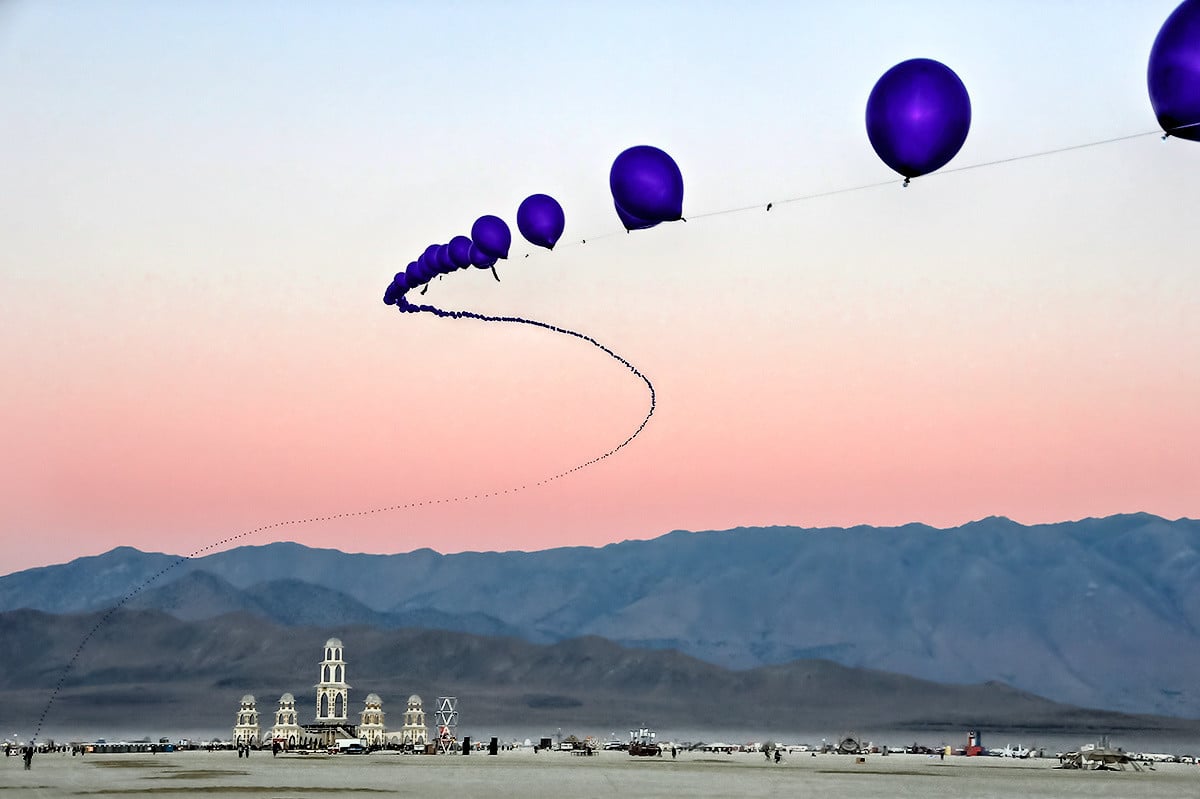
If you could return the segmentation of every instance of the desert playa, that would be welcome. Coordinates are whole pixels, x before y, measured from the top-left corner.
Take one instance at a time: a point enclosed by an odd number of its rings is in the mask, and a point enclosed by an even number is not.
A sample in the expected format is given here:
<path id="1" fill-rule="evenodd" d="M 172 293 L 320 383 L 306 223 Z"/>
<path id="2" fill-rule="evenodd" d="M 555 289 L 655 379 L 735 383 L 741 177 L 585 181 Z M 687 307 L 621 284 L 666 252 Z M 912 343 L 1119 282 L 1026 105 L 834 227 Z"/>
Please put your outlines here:
<path id="1" fill-rule="evenodd" d="M 85 756 L 39 755 L 27 773 L 17 757 L 1 761 L 3 799 L 60 799 L 64 797 L 190 797 L 298 799 L 332 799 L 339 796 L 588 797 L 763 797 L 774 796 L 893 799 L 898 796 L 976 799 L 1007 797 L 1170 798 L 1200 795 L 1200 766 L 1173 763 L 1159 764 L 1151 771 L 1084 772 L 1056 770 L 1057 759 L 1019 760 L 956 757 L 943 760 L 920 755 L 853 756 L 792 754 L 776 765 L 753 753 L 722 755 L 683 753 L 676 759 L 636 759 L 618 751 L 585 758 L 559 752 L 516 750 L 497 755 L 413 756 L 379 753 L 367 755 L 272 755 L 260 752 L 245 760 L 228 751 Z"/>

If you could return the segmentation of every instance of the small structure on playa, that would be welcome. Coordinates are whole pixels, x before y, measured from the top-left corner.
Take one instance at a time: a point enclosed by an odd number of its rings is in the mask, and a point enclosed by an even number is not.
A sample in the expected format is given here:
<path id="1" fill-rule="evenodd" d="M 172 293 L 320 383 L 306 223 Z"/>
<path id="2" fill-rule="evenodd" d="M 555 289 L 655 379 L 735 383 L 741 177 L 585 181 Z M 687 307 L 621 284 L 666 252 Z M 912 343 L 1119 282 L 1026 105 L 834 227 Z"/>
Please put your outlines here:
<path id="1" fill-rule="evenodd" d="M 1078 751 L 1064 753 L 1059 756 L 1060 764 L 1057 768 L 1068 769 L 1123 771 L 1128 765 L 1136 771 L 1142 771 L 1142 766 L 1120 747 L 1111 747 L 1107 737 L 1103 737 L 1098 743 L 1082 745 Z"/>
<path id="2" fill-rule="evenodd" d="M 255 697 L 249 693 L 241 698 L 233 733 L 235 745 L 242 746 L 257 745 L 259 741 L 260 731 Z"/>
<path id="3" fill-rule="evenodd" d="M 438 736 L 436 742 L 436 749 L 438 753 L 449 753 L 457 749 L 457 743 L 455 733 L 458 722 L 457 697 L 451 696 L 438 696 L 437 701 L 437 708 L 435 714 Z"/>
<path id="4" fill-rule="evenodd" d="M 662 750 L 656 739 L 656 733 L 647 728 L 641 728 L 636 731 L 630 731 L 630 742 L 628 751 L 631 756 L 661 756 Z"/>
<path id="5" fill-rule="evenodd" d="M 412 694 L 408 699 L 404 716 L 404 724 L 400 733 L 400 742 L 406 745 L 410 744 L 416 747 L 424 747 L 428 740 L 428 733 L 422 699 L 418 694 Z"/>
<path id="6" fill-rule="evenodd" d="M 379 747 L 384 745 L 385 739 L 384 712 L 382 708 L 382 701 L 378 694 L 372 693 L 365 698 L 363 710 L 360 717 L 360 723 L 357 730 L 358 738 L 368 747 Z"/>
<path id="7" fill-rule="evenodd" d="M 295 748 L 302 738 L 304 731 L 298 722 L 294 696 L 290 693 L 285 693 L 280 697 L 278 708 L 276 712 L 276 720 L 271 730 L 271 739 L 285 749 Z"/>

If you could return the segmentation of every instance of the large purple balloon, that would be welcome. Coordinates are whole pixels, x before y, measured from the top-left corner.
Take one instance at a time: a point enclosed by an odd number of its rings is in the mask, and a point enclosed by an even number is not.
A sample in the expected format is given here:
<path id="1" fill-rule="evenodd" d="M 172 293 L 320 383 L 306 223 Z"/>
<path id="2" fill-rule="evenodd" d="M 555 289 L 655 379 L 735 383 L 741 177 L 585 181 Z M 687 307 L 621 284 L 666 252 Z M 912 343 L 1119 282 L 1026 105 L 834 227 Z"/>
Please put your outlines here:
<path id="1" fill-rule="evenodd" d="M 475 247 L 487 256 L 498 259 L 503 259 L 507 258 L 511 242 L 511 233 L 506 223 L 498 217 L 491 215 L 485 215 L 477 219 L 471 230 L 471 238 Z"/>
<path id="2" fill-rule="evenodd" d="M 1151 104 L 1160 125 L 1169 135 L 1200 142 L 1200 0 L 1185 0 L 1171 14 L 1161 28 L 1151 49 L 1147 78 Z"/>
<path id="3" fill-rule="evenodd" d="M 460 235 L 454 237 L 447 245 L 450 258 L 456 269 L 468 268 L 471 264 L 470 255 L 469 253 L 472 243 L 468 237 Z"/>
<path id="4" fill-rule="evenodd" d="M 683 180 L 679 168 L 671 157 L 660 149 L 645 144 L 629 148 L 616 157 L 610 171 L 610 187 L 614 202 L 632 216 L 648 222 L 674 221 L 682 218 Z"/>
<path id="5" fill-rule="evenodd" d="M 626 211 L 618 204 L 614 203 L 615 210 L 624 227 L 627 231 L 647 229 L 655 226 L 660 223 L 656 221 L 648 221 L 634 216 Z"/>
<path id="6" fill-rule="evenodd" d="M 534 245 L 552 250 L 565 229 L 565 217 L 562 207 L 553 197 L 543 194 L 533 194 L 526 198 L 520 205 L 517 212 L 517 226 L 524 238 Z"/>
<path id="7" fill-rule="evenodd" d="M 964 84 L 950 68 L 932 59 L 912 59 L 893 66 L 876 83 L 869 96 L 866 109 L 867 134 L 876 153 L 889 167 L 908 179 L 935 171 L 950 161 L 962 147 L 969 131 L 971 116 L 970 99 Z"/>
<path id="8" fill-rule="evenodd" d="M 469 249 L 469 255 L 471 264 L 478 268 L 485 269 L 493 267 L 496 263 L 498 259 L 490 256 L 484 253 L 473 243 Z"/>

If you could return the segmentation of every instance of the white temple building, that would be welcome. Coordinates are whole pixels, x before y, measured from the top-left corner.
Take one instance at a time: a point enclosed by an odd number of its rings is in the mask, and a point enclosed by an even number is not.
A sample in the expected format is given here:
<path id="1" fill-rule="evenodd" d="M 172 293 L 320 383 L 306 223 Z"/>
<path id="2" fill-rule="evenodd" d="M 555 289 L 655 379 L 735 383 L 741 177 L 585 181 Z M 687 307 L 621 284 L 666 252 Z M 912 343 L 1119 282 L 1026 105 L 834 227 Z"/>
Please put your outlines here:
<path id="1" fill-rule="evenodd" d="M 294 696 L 290 693 L 284 693 L 280 698 L 275 723 L 271 729 L 271 739 L 287 749 L 294 748 L 303 738 L 304 730 L 298 723 Z"/>
<path id="2" fill-rule="evenodd" d="M 374 692 L 367 696 L 357 725 L 349 724 L 349 690 L 343 644 L 338 638 L 330 638 L 324 645 L 324 656 L 319 665 L 320 680 L 315 686 L 315 719 L 313 723 L 300 724 L 297 715 L 295 699 L 291 693 L 285 693 L 280 697 L 274 723 L 266 739 L 262 739 L 254 696 L 248 694 L 242 697 L 233 731 L 235 744 L 242 745 L 278 744 L 285 749 L 300 747 L 309 749 L 333 746 L 340 739 L 358 738 L 369 747 L 396 745 L 423 747 L 429 739 L 421 698 L 415 694 L 409 697 L 404 715 L 404 727 L 399 731 L 387 732 L 382 699 Z"/>
<path id="3" fill-rule="evenodd" d="M 408 699 L 404 719 L 404 723 L 399 738 L 399 743 L 423 746 L 428 742 L 428 730 L 425 720 L 422 701 L 419 695 L 413 694 Z"/>
<path id="4" fill-rule="evenodd" d="M 385 731 L 384 719 L 385 715 L 382 709 L 382 702 L 378 694 L 372 693 L 366 697 L 357 732 L 358 737 L 367 746 L 381 746 L 385 744 Z"/>
<path id="5" fill-rule="evenodd" d="M 260 737 L 260 731 L 255 696 L 246 693 L 241 699 L 233 733 L 234 743 L 239 746 L 257 745 Z"/>
<path id="6" fill-rule="evenodd" d="M 325 657 L 321 664 L 321 680 L 316 686 L 316 723 L 321 724 L 346 724 L 348 720 L 348 701 L 350 685 L 345 682 L 345 663 L 343 659 L 343 644 L 338 638 L 330 638 L 325 645 Z"/>

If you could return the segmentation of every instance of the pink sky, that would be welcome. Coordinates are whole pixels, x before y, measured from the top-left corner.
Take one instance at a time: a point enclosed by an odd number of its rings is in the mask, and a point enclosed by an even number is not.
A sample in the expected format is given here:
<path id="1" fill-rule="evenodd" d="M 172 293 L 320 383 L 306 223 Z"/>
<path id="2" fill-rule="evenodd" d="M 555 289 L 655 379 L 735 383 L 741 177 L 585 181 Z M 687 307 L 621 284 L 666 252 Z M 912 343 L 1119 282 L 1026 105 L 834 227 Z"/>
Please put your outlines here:
<path id="1" fill-rule="evenodd" d="M 1099 4 L 1086 46 L 1061 42 L 1070 9 L 1051 4 L 1034 16 L 916 3 L 906 13 L 940 20 L 904 43 L 891 19 L 798 4 L 788 25 L 756 8 L 737 21 L 758 31 L 754 48 L 715 10 L 646 12 L 683 32 L 641 76 L 623 73 L 612 47 L 647 45 L 612 16 L 577 8 L 559 29 L 595 35 L 539 38 L 532 5 L 486 21 L 417 4 L 348 17 L 313 10 L 280 23 L 264 5 L 241 14 L 141 8 L 137 34 L 122 6 L 103 22 L 113 37 L 91 37 L 88 17 L 30 3 L 0 19 L 0 146 L 4 147 L 0 272 L 3 457 L 0 461 L 0 574 L 127 545 L 184 554 L 271 522 L 468 496 L 534 483 L 608 451 L 636 428 L 648 406 L 642 383 L 587 344 L 538 330 L 397 314 L 378 301 L 391 275 L 431 243 L 450 239 L 483 212 L 512 218 L 523 195 L 554 193 L 567 209 L 568 236 L 552 254 L 518 243 L 498 282 L 479 270 L 435 282 L 425 300 L 445 307 L 528 316 L 590 334 L 632 362 L 655 382 L 659 408 L 643 435 L 612 458 L 549 485 L 484 500 L 450 502 L 245 536 L 239 544 L 284 539 L 357 551 L 535 549 L 746 525 L 958 524 L 995 513 L 1032 524 L 1134 511 L 1200 517 L 1200 275 L 1193 252 L 1200 145 L 1153 137 L 796 204 L 617 235 L 605 179 L 613 156 L 629 144 L 654 143 L 673 153 L 686 176 L 685 216 L 890 179 L 862 133 L 862 105 L 874 79 L 900 58 L 939 55 L 958 69 L 974 98 L 973 132 L 952 167 L 1155 129 L 1143 86 L 1147 47 L 1173 3 Z M 431 32 L 467 25 L 503 25 L 511 45 L 429 74 Z M 540 50 L 555 67 L 536 100 L 522 83 Z M 1005 38 L 1025 40 L 1019 59 L 996 45 Z"/>

